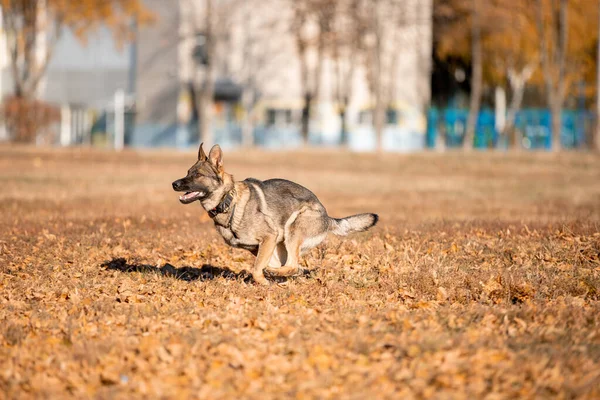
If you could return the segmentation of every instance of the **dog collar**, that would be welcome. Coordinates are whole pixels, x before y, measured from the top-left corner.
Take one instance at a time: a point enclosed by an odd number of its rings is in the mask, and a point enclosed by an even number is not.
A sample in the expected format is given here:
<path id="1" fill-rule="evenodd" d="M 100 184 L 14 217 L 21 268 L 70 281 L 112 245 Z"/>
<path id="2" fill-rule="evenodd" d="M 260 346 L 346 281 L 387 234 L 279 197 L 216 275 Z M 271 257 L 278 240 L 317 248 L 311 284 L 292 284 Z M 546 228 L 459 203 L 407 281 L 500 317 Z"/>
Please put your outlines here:
<path id="1" fill-rule="evenodd" d="M 225 213 L 229 211 L 232 202 L 235 194 L 235 189 L 230 190 L 227 194 L 219 204 L 214 208 L 208 211 L 210 218 L 214 218 L 219 214 Z"/>

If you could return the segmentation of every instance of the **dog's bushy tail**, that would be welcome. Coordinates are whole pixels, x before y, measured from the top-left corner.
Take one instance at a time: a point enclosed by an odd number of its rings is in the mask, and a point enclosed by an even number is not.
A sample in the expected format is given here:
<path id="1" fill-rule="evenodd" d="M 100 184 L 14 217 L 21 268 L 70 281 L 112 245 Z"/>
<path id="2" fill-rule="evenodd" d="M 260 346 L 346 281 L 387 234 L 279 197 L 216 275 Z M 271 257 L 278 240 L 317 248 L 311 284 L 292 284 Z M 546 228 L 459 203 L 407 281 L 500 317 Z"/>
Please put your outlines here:
<path id="1" fill-rule="evenodd" d="M 377 214 L 369 213 L 362 214 L 359 214 L 340 219 L 334 218 L 330 218 L 330 224 L 329 231 L 334 234 L 340 236 L 345 236 L 352 233 L 357 232 L 365 231 L 374 226 L 378 222 L 379 218 Z"/>

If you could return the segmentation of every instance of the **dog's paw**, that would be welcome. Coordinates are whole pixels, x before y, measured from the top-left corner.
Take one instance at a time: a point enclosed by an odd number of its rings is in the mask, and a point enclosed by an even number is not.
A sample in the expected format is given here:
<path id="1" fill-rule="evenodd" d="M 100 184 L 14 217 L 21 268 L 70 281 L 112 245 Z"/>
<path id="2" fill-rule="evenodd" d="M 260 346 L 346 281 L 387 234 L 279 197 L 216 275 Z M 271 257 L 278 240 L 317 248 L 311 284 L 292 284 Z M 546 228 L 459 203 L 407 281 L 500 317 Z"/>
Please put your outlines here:
<path id="1" fill-rule="evenodd" d="M 276 277 L 288 277 L 297 276 L 301 270 L 297 267 L 284 267 L 286 266 L 279 268 L 266 268 L 265 271 L 269 276 Z"/>
<path id="2" fill-rule="evenodd" d="M 270 283 L 269 282 L 261 272 L 260 276 L 259 274 L 253 274 L 253 278 L 255 282 L 263 286 L 269 286 Z"/>
<path id="3" fill-rule="evenodd" d="M 265 275 L 266 276 L 270 278 L 274 278 L 279 276 L 278 271 L 281 268 L 274 268 L 268 267 L 263 271 Z"/>

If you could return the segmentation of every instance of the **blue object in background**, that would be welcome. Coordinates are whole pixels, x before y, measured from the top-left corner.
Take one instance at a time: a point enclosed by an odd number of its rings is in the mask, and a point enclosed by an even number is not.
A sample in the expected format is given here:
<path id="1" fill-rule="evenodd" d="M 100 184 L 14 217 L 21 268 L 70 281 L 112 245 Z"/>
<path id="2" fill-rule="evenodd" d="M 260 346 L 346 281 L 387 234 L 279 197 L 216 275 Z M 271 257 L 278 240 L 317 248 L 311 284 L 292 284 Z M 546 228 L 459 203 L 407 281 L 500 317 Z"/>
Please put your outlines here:
<path id="1" fill-rule="evenodd" d="M 465 133 L 468 114 L 468 111 L 457 109 L 446 109 L 443 114 L 443 124 L 442 129 L 445 129 L 446 146 L 452 148 L 462 146 L 463 138 Z"/>
<path id="2" fill-rule="evenodd" d="M 485 109 L 480 112 L 477 121 L 474 148 L 480 149 L 495 148 L 498 142 L 498 138 L 499 136 L 495 128 L 495 116 L 494 112 L 488 109 Z"/>
<path id="3" fill-rule="evenodd" d="M 438 134 L 445 133 L 445 142 L 447 148 L 457 148 L 462 146 L 469 110 L 449 108 L 441 110 L 432 107 L 427 114 L 427 121 L 426 146 L 434 149 Z M 526 149 L 550 149 L 552 144 L 551 123 L 551 114 L 549 110 L 543 109 L 524 109 L 517 113 L 515 120 L 515 126 L 522 134 L 522 147 Z M 561 143 L 563 148 L 579 148 L 586 145 L 586 133 L 594 125 L 594 115 L 591 111 L 583 110 L 563 110 L 562 117 Z M 506 140 L 501 140 L 500 133 L 495 130 L 495 113 L 489 109 L 483 109 L 479 114 L 477 122 L 474 143 L 475 148 L 480 149 L 506 147 Z"/>
<path id="4" fill-rule="evenodd" d="M 425 134 L 405 128 L 388 125 L 383 131 L 383 148 L 388 151 L 418 151 L 424 148 L 435 148 L 440 134 L 444 137 L 446 148 L 460 148 L 463 143 L 469 111 L 465 109 L 449 108 L 444 109 L 430 108 L 426 114 L 427 126 Z M 128 128 L 126 132 L 126 144 L 136 147 L 146 147 L 165 146 L 183 148 L 197 145 L 197 127 L 195 123 L 184 126 L 169 125 L 164 126 L 136 124 L 134 130 L 132 125 L 134 118 L 126 118 Z M 539 150 L 549 150 L 552 144 L 551 123 L 551 112 L 545 109 L 524 109 L 517 113 L 515 120 L 515 129 L 520 130 L 521 145 L 522 149 Z M 586 110 L 564 110 L 562 114 L 562 124 L 561 141 L 562 147 L 567 149 L 584 147 L 586 143 L 586 132 L 591 132 L 595 122 L 594 113 Z M 262 147 L 276 149 L 302 147 L 302 139 L 299 126 L 272 126 L 258 125 L 254 132 L 254 143 Z M 508 139 L 500 135 L 495 126 L 496 122 L 494 110 L 484 108 L 478 115 L 474 140 L 474 148 L 483 150 L 494 148 L 507 149 Z M 238 147 L 242 140 L 242 132 L 240 124 L 235 119 L 215 122 L 213 129 L 215 141 L 228 148 Z M 356 151 L 373 151 L 376 147 L 376 136 L 372 126 L 360 125 L 348 134 L 348 147 Z M 336 141 L 325 141 L 321 133 L 311 130 L 308 141 L 313 145 L 337 145 Z M 102 126 L 95 130 L 110 132 L 112 128 L 108 122 L 112 119 L 112 114 L 99 120 Z"/>

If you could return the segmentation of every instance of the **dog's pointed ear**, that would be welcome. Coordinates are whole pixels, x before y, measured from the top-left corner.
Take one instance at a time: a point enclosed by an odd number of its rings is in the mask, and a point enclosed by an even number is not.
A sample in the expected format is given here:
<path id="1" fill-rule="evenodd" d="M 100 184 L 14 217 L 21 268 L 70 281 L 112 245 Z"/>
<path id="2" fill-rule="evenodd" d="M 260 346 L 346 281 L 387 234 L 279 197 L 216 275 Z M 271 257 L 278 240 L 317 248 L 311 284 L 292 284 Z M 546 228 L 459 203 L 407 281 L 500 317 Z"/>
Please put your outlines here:
<path id="1" fill-rule="evenodd" d="M 215 144 L 211 149 L 208 156 L 209 160 L 213 166 L 215 166 L 218 171 L 222 171 L 223 165 L 222 151 L 219 145 Z"/>
<path id="2" fill-rule="evenodd" d="M 198 152 L 198 160 L 201 161 L 205 161 L 207 160 L 207 156 L 204 151 L 203 148 L 203 143 L 201 143 Z"/>

